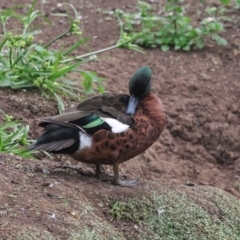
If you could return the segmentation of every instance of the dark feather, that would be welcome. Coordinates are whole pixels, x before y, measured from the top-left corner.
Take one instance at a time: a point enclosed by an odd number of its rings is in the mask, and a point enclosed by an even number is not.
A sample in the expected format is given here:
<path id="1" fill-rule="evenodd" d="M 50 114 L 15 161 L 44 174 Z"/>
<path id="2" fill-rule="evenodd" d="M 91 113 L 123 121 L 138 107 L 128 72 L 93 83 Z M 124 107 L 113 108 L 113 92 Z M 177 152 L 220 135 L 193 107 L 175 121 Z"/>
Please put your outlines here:
<path id="1" fill-rule="evenodd" d="M 102 129 L 109 131 L 111 131 L 111 127 L 104 121 L 100 118 L 114 118 L 123 123 L 131 126 L 134 122 L 133 118 L 125 113 L 125 110 L 130 96 L 123 94 L 103 94 L 86 100 L 82 102 L 76 107 L 68 109 L 62 114 L 56 116 L 43 118 L 39 125 L 44 128 L 42 136 L 38 139 L 36 143 L 28 147 L 28 150 L 42 150 L 55 153 L 66 153 L 70 154 L 75 152 L 79 147 L 80 142 L 79 135 L 79 131 L 90 134 L 93 134 Z"/>
<path id="2" fill-rule="evenodd" d="M 91 122 L 94 116 L 108 118 L 114 118 L 123 123 L 131 126 L 134 122 L 132 116 L 126 114 L 125 111 L 129 98 L 129 96 L 124 94 L 103 94 L 86 100 L 80 103 L 80 104 L 73 108 L 68 109 L 60 115 L 54 116 L 49 118 L 49 117 L 41 119 L 40 126 L 45 127 L 48 123 L 53 123 L 72 128 L 77 128 L 83 131 L 90 133 L 97 131 L 100 129 L 111 130 L 110 126 L 106 123 L 99 126 L 93 130 L 88 129 L 84 129 L 84 125 Z"/>
<path id="3" fill-rule="evenodd" d="M 61 125 L 53 124 L 48 124 L 45 128 L 42 135 L 37 141 L 37 142 L 27 147 L 27 150 L 40 150 L 55 153 L 60 153 L 71 154 L 75 152 L 79 147 L 80 146 L 79 131 L 76 131 L 76 129 L 62 126 Z"/>

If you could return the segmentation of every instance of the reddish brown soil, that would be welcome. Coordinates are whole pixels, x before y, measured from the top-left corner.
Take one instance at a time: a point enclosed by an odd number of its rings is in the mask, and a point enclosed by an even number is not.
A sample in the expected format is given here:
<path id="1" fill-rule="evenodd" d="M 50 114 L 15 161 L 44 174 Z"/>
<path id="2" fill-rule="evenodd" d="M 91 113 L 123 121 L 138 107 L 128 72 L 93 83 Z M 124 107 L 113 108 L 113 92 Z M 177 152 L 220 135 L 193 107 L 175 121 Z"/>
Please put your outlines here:
<path id="1" fill-rule="evenodd" d="M 107 79 L 106 84 L 107 91 L 128 93 L 128 81 L 137 68 L 144 65 L 151 66 L 153 73 L 153 90 L 162 100 L 166 109 L 168 121 L 161 137 L 149 150 L 128 162 L 121 165 L 121 174 L 133 178 L 152 180 L 162 183 L 170 182 L 180 184 L 190 181 L 202 185 L 209 185 L 218 187 L 240 197 L 240 82 L 240 25 L 236 23 L 229 25 L 224 35 L 230 43 L 226 48 L 213 45 L 208 45 L 204 50 L 186 53 L 172 51 L 164 53 L 156 49 L 145 51 L 145 55 L 125 49 L 117 49 L 104 53 L 97 61 L 84 65 L 85 69 L 95 71 L 99 76 Z M 83 16 L 82 22 L 84 35 L 94 37 L 89 43 L 88 47 L 81 49 L 78 53 L 87 52 L 89 48 L 93 50 L 107 47 L 116 43 L 119 35 L 119 28 L 115 19 L 109 20 L 109 16 L 95 12 L 98 8 L 109 10 L 117 7 L 128 10 L 133 10 L 135 1 L 130 2 L 126 0 L 119 1 L 105 0 L 88 1 L 84 4 L 73 0 L 69 2 L 74 4 Z M 36 122 L 37 118 L 57 113 L 57 105 L 44 99 L 37 93 L 30 91 L 25 92 L 2 89 L 0 93 L 0 107 L 5 113 L 13 115 L 17 119 L 22 119 L 31 126 L 31 137 L 36 139 L 40 132 Z M 67 25 L 63 22 L 57 21 L 52 33 L 46 29 L 41 37 L 44 41 L 53 34 L 57 36 Z M 45 11 L 49 14 L 57 9 L 57 0 L 43 6 Z M 7 177 L 12 178 L 15 173 L 7 164 L 0 171 L 7 172 Z M 4 0 L 0 2 L 0 7 L 6 7 L 19 1 L 8 1 Z M 74 39 L 64 38 L 61 44 L 71 45 Z M 45 183 L 33 181 L 37 193 L 39 185 Z M 51 160 L 45 160 L 44 167 L 48 168 L 51 164 Z M 84 186 L 85 178 L 83 182 L 79 181 L 74 183 Z M 66 102 L 66 106 L 70 106 L 70 102 Z M 67 178 L 71 183 L 71 175 Z"/>

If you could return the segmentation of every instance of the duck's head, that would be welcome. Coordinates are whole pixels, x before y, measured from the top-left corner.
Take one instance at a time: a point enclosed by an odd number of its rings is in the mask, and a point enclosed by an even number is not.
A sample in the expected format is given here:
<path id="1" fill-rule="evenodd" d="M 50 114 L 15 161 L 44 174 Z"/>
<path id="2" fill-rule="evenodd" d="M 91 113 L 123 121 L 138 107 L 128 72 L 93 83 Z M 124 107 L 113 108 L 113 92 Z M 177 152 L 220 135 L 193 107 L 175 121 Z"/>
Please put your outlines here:
<path id="1" fill-rule="evenodd" d="M 140 68 L 139 68 L 135 74 L 132 77 L 129 82 L 129 87 L 130 97 L 126 111 L 127 114 L 131 115 L 135 114 L 139 101 L 142 99 L 150 92 L 151 88 L 151 70 L 149 67 L 145 66 Z"/>

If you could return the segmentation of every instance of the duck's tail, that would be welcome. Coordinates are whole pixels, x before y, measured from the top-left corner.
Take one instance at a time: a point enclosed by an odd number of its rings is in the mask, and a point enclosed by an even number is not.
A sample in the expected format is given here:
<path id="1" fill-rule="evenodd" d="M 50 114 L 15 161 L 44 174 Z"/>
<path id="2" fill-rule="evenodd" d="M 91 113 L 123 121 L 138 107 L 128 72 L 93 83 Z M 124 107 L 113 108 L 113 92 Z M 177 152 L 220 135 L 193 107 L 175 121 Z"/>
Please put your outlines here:
<path id="1" fill-rule="evenodd" d="M 79 130 L 75 128 L 71 128 L 57 124 L 53 124 L 51 123 L 46 125 L 44 129 L 42 134 L 36 142 L 28 146 L 27 149 L 28 151 L 32 150 L 45 151 L 52 153 L 56 153 L 71 154 L 78 150 L 80 146 L 80 130 Z"/>

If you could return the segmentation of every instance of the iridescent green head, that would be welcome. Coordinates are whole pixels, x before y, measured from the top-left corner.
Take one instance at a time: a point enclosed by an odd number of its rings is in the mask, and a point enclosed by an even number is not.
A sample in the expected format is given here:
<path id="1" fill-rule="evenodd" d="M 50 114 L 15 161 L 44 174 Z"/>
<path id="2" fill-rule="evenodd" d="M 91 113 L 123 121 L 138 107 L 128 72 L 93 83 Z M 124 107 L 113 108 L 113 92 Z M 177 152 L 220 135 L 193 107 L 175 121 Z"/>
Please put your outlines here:
<path id="1" fill-rule="evenodd" d="M 139 68 L 135 74 L 132 77 L 129 82 L 129 87 L 130 97 L 128 105 L 126 109 L 126 113 L 131 115 L 135 114 L 139 101 L 147 95 L 151 90 L 151 70 L 149 67 L 145 66 L 140 68 Z"/>

